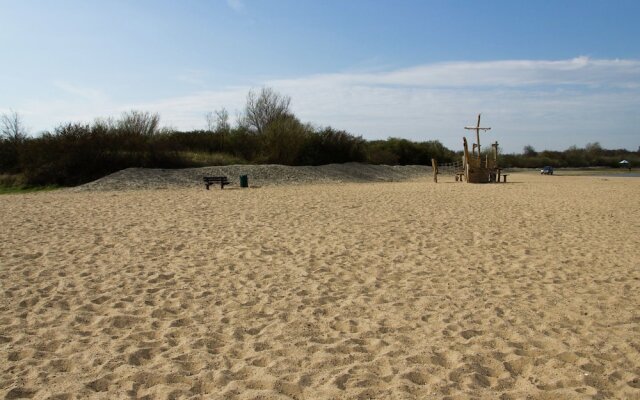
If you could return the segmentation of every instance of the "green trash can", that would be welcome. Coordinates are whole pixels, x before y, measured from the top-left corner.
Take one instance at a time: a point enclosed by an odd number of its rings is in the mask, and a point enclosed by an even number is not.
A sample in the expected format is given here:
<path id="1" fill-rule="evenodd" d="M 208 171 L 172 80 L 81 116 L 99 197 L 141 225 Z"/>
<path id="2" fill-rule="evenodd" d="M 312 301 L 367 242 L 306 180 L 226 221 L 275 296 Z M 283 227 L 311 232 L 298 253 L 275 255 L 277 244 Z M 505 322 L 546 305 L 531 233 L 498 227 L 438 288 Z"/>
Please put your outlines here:
<path id="1" fill-rule="evenodd" d="M 243 188 L 248 188 L 248 175 L 241 175 L 240 178 L 240 187 Z"/>

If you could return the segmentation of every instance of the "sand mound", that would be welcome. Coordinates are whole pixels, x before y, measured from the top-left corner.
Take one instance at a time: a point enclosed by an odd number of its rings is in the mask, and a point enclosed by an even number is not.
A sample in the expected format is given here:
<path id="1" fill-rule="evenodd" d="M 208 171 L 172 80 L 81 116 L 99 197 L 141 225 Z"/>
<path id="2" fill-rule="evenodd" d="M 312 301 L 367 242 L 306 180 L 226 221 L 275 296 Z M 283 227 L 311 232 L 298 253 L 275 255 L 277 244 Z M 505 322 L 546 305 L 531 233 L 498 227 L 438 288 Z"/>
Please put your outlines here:
<path id="1" fill-rule="evenodd" d="M 202 186 L 202 176 L 227 176 L 233 185 L 239 185 L 239 175 L 248 175 L 250 186 L 264 186 L 318 183 L 345 182 L 385 182 L 410 180 L 425 176 L 431 173 L 431 166 L 401 166 L 373 165 L 354 163 L 346 164 L 332 164 L 320 166 L 301 166 L 297 167 L 280 165 L 237 165 L 182 169 L 158 169 L 132 168 L 126 169 L 73 189 L 73 191 L 98 190 L 127 190 L 192 187 Z"/>

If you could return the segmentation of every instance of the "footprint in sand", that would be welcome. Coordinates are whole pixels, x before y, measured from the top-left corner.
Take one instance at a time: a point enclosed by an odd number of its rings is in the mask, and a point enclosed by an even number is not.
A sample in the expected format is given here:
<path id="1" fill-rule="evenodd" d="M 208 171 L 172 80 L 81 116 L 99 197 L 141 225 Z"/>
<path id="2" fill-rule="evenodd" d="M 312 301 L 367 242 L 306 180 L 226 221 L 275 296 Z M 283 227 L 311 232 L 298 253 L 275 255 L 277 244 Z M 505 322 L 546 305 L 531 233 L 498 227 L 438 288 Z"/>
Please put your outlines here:
<path id="1" fill-rule="evenodd" d="M 426 373 L 416 370 L 414 370 L 402 375 L 402 378 L 406 379 L 413 383 L 417 385 L 427 385 L 430 381 L 430 375 Z"/>
<path id="2" fill-rule="evenodd" d="M 34 397 L 37 391 L 38 390 L 32 389 L 19 387 L 17 388 L 12 389 L 5 395 L 5 400 L 9 400 L 20 399 L 28 398 L 29 399 Z"/>
<path id="3" fill-rule="evenodd" d="M 139 366 L 148 363 L 155 355 L 156 350 L 149 348 L 140 349 L 129 355 L 128 362 L 132 365 Z"/>
<path id="4" fill-rule="evenodd" d="M 274 389 L 278 392 L 283 394 L 294 399 L 299 399 L 303 398 L 303 388 L 297 384 L 281 381 L 277 381 L 274 385 Z"/>
<path id="5" fill-rule="evenodd" d="M 106 376 L 93 381 L 89 382 L 86 386 L 95 392 L 105 392 L 109 390 L 109 387 L 111 383 L 111 380 L 109 376 Z"/>
<path id="6" fill-rule="evenodd" d="M 471 329 L 472 330 L 467 330 L 460 332 L 460 335 L 465 339 L 469 339 L 482 334 L 484 332 L 480 331 Z"/>
<path id="7" fill-rule="evenodd" d="M 92 300 L 90 301 L 94 304 L 100 305 L 109 300 L 110 298 L 109 296 L 103 295 Z"/>
<path id="8" fill-rule="evenodd" d="M 341 390 L 346 390 L 346 384 L 351 377 L 351 375 L 349 374 L 343 374 L 335 379 L 334 382 L 337 387 Z"/>
<path id="9" fill-rule="evenodd" d="M 24 349 L 26 350 L 14 351 L 9 353 L 7 359 L 10 361 L 19 361 L 24 359 L 33 357 L 35 353 L 35 351 L 31 349 Z"/>
<path id="10" fill-rule="evenodd" d="M 73 364 L 70 360 L 66 359 L 57 359 L 50 361 L 49 365 L 54 371 L 61 372 L 69 372 L 72 370 Z"/>
<path id="11" fill-rule="evenodd" d="M 119 315 L 111 318 L 111 326 L 120 329 L 131 328 L 140 321 L 140 318 L 128 315 Z"/>

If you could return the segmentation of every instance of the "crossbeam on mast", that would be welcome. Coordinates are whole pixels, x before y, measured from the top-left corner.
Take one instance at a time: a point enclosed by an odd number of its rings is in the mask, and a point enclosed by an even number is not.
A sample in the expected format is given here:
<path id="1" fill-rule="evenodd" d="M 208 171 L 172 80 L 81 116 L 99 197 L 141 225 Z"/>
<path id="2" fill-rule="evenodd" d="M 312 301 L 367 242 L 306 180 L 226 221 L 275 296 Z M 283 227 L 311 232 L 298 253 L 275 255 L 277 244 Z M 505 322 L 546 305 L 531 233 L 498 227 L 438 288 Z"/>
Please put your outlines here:
<path id="1" fill-rule="evenodd" d="M 481 114 L 479 114 L 478 117 L 477 126 L 473 127 L 464 127 L 464 129 L 471 130 L 475 130 L 476 132 L 477 139 L 478 157 L 480 157 L 480 138 L 479 134 L 480 130 L 485 131 L 487 131 L 491 129 L 491 127 L 480 127 Z"/>

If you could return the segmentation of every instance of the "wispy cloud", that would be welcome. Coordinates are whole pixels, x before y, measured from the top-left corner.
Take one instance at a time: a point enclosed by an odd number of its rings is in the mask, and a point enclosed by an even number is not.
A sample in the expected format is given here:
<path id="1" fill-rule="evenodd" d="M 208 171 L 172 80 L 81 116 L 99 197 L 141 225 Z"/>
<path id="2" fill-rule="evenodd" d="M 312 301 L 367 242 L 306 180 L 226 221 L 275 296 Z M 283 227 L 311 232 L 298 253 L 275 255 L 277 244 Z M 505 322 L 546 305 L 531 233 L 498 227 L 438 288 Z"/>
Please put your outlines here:
<path id="1" fill-rule="evenodd" d="M 245 7 L 244 2 L 241 0 L 226 0 L 228 6 L 237 12 L 241 12 L 244 11 Z"/>
<path id="2" fill-rule="evenodd" d="M 291 97 L 293 110 L 303 121 L 325 126 L 330 125 L 371 139 L 395 136 L 419 140 L 438 139 L 451 148 L 459 148 L 464 126 L 473 122 L 478 112 L 483 112 L 483 121 L 494 127 L 488 140 L 496 139 L 509 151 L 519 151 L 525 143 L 538 148 L 561 148 L 599 140 L 604 146 L 638 148 L 637 129 L 640 121 L 640 60 L 607 60 L 579 57 L 573 59 L 553 61 L 535 60 L 520 60 L 438 63 L 382 72 L 338 73 L 265 81 L 261 83 Z M 47 114 L 63 118 L 72 110 L 83 110 L 80 114 L 94 117 L 136 108 L 160 112 L 165 123 L 183 129 L 203 128 L 205 112 L 225 106 L 234 116 L 234 110 L 241 110 L 250 86 L 229 87 L 218 90 L 195 91 L 189 95 L 162 99 L 150 99 L 143 103 L 125 104 L 102 101 L 88 102 L 82 98 L 100 98 L 100 93 L 67 85 L 61 85 L 68 93 L 77 92 L 78 100 L 56 105 L 56 111 Z M 51 105 L 41 104 L 38 112 L 52 109 Z"/>
<path id="3" fill-rule="evenodd" d="M 206 71 L 198 70 L 193 70 L 185 70 L 182 74 L 177 75 L 176 79 L 181 82 L 186 83 L 192 85 L 202 86 L 206 83 L 205 76 L 207 75 Z"/>
<path id="4" fill-rule="evenodd" d="M 475 114 L 483 111 L 487 122 L 494 125 L 493 135 L 511 150 L 518 150 L 527 142 L 539 147 L 560 147 L 597 141 L 612 147 L 638 146 L 623 140 L 640 125 L 637 110 L 640 106 L 640 60 L 596 60 L 585 57 L 557 61 L 521 60 L 441 63 L 375 73 L 341 73 L 265 81 L 264 84 L 292 97 L 294 110 L 301 119 L 321 125 L 329 125 L 371 138 L 405 137 L 417 140 L 437 139 L 456 149 L 464 132 L 461 127 L 473 121 Z M 195 127 L 203 124 L 202 116 L 206 110 L 223 106 L 240 109 L 249 87 L 239 87 L 216 92 L 204 92 L 147 104 L 152 109 L 158 109 L 178 126 Z"/>
<path id="5" fill-rule="evenodd" d="M 355 73 L 322 75 L 302 79 L 306 81 L 314 80 L 339 84 L 362 85 L 398 85 L 412 87 L 444 88 L 449 87 L 489 87 L 493 86 L 516 87 L 539 85 L 606 85 L 620 87 L 637 87 L 640 80 L 640 61 L 630 60 L 592 60 L 586 57 L 578 57 L 570 60 L 554 61 L 524 60 L 490 61 L 486 62 L 454 62 L 425 65 L 391 71 L 372 73 Z"/>
<path id="6" fill-rule="evenodd" d="M 89 87 L 79 85 L 71 83 L 64 81 L 59 80 L 53 82 L 53 86 L 61 90 L 69 95 L 80 97 L 86 100 L 97 101 L 106 99 L 103 92 L 97 89 Z"/>

